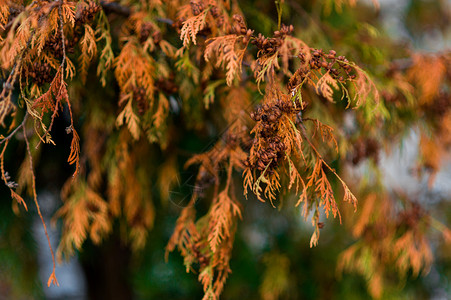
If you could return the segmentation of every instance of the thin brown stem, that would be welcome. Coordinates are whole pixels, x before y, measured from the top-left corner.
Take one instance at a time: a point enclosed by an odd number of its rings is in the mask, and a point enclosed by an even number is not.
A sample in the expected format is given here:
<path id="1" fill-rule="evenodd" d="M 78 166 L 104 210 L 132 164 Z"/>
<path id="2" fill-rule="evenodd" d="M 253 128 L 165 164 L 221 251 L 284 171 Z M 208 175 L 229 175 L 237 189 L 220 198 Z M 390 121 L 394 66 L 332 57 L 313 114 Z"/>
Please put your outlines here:
<path id="1" fill-rule="evenodd" d="M 229 164 L 227 172 L 227 180 L 225 190 L 227 190 L 227 192 L 228 192 L 231 182 L 232 175 L 233 169 L 233 164 L 231 163 L 231 159 L 229 159 Z"/>
<path id="2" fill-rule="evenodd" d="M 28 110 L 25 115 L 23 120 L 20 125 L 15 128 L 9 135 L 1 140 L 0 141 L 0 145 L 4 143 L 5 142 L 9 141 L 17 132 L 19 130 L 24 126 L 27 120 L 29 113 L 28 115 Z"/>
<path id="3" fill-rule="evenodd" d="M 0 155 L 0 167 L 2 178 L 5 184 L 6 185 L 8 186 L 7 172 L 5 172 L 4 165 L 4 157 L 5 151 L 8 145 L 8 142 L 6 142 L 4 146 Z"/>
<path id="4" fill-rule="evenodd" d="M 59 2 L 58 11 L 60 27 L 61 40 L 62 46 L 63 58 L 61 64 L 61 82 L 60 84 L 62 85 L 64 81 L 64 65 L 66 61 L 66 56 L 65 37 L 63 27 L 64 23 L 63 25 L 62 6 L 63 0 L 60 0 Z"/>
<path id="5" fill-rule="evenodd" d="M 32 183 L 33 199 L 37 209 L 37 211 L 43 225 L 44 230 L 48 243 L 49 248 L 51 253 L 53 265 L 53 270 L 49 278 L 48 282 L 48 286 L 53 283 L 59 286 L 59 284 L 56 278 L 55 272 L 56 266 L 55 258 L 53 250 L 51 244 L 47 229 L 44 219 L 41 212 L 39 204 L 37 199 L 36 184 L 36 180 L 33 168 L 33 161 L 29 143 L 25 129 L 24 127 L 23 133 L 29 159 L 29 166 L 32 178 Z"/>
<path id="6" fill-rule="evenodd" d="M 310 140 L 307 134 L 305 126 L 301 123 L 300 125 L 301 129 L 301 132 L 303 136 L 307 141 L 311 148 L 315 153 L 316 155 L 322 162 L 337 178 L 342 184 L 345 184 L 343 180 L 341 178 L 332 167 L 330 167 L 316 148 Z"/>

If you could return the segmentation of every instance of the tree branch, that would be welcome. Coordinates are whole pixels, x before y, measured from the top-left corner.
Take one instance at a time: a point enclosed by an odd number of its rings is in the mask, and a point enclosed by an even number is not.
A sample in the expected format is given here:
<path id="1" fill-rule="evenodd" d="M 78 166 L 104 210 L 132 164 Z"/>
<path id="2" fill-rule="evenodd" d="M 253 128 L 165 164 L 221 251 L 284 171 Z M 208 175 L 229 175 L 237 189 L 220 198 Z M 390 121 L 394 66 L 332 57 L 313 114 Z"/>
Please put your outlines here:
<path id="1" fill-rule="evenodd" d="M 9 140 L 17 133 L 17 131 L 23 127 L 24 127 L 25 124 L 27 120 L 29 113 L 28 115 L 28 110 L 25 115 L 23 120 L 20 125 L 15 128 L 9 135 L 1 140 L 0 141 L 0 145 Z"/>
<path id="2" fill-rule="evenodd" d="M 105 11 L 106 12 L 110 12 L 118 14 L 123 16 L 126 17 L 130 16 L 131 12 L 129 8 L 121 5 L 119 3 L 115 2 L 110 2 L 102 0 L 101 2 L 100 0 L 100 4 Z"/>

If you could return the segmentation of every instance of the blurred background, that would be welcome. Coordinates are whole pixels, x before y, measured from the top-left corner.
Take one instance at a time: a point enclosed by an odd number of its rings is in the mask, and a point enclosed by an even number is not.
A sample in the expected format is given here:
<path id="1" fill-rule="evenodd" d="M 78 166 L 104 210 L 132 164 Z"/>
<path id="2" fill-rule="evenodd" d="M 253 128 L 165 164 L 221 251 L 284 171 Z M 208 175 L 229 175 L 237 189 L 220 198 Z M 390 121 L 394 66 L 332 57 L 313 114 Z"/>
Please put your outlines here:
<path id="1" fill-rule="evenodd" d="M 87 239 L 81 252 L 57 267 L 56 273 L 60 286 L 47 288 L 46 284 L 52 265 L 46 239 L 36 211 L 31 204 L 28 213 L 21 212 L 16 215 L 12 208 L 9 190 L 2 185 L 0 191 L 0 299 L 202 299 L 203 292 L 195 274 L 187 274 L 181 257 L 178 252 L 170 253 L 168 263 L 164 259 L 165 248 L 187 196 L 195 187 L 191 179 L 194 171 L 181 169 L 179 185 L 170 190 L 170 201 L 166 204 L 154 199 L 156 215 L 155 224 L 148 236 L 145 249 L 134 253 L 120 241 L 121 232 L 117 229 L 98 247 Z M 244 216 L 239 225 L 231 262 L 232 273 L 228 278 L 222 299 L 372 299 L 367 287 L 367 278 L 355 272 L 337 272 L 337 263 L 341 253 L 354 242 L 346 223 L 342 225 L 335 219 L 321 219 L 325 224 L 317 247 L 309 248 L 312 227 L 309 221 L 304 221 L 300 210 L 287 205 L 278 211 L 251 198 L 242 201 Z M 390 40 L 413 50 L 433 53 L 451 49 L 451 0 L 379 0 L 380 8 L 376 10 L 371 1 L 359 1 L 356 7 L 338 13 L 332 4 L 330 13 L 324 13 L 324 6 L 314 1 L 287 1 L 282 22 L 295 25 L 295 34 L 309 45 L 317 48 L 334 49 L 353 60 L 356 55 L 363 63 L 385 53 L 365 52 L 362 48 L 375 46 L 369 42 L 376 34 L 379 40 Z M 413 171 L 418 163 L 420 138 L 416 127 L 412 127 L 405 132 L 399 140 L 379 152 L 378 162 L 383 171 L 383 180 L 387 190 L 416 199 L 444 224 L 451 225 L 451 163 L 449 159 L 443 161 L 432 185 L 427 174 L 417 176 Z M 451 247 L 442 247 L 442 236 L 438 235 L 430 240 L 435 260 L 428 275 L 416 277 L 409 273 L 402 281 L 393 277 L 393 284 L 384 286 L 384 299 L 451 299 Z M 72 170 L 67 166 L 65 145 L 69 142 L 63 126 L 55 126 L 52 134 L 59 143 L 55 146 L 43 145 L 37 165 L 38 194 L 45 221 L 49 226 L 52 217 L 61 204 L 59 191 Z M 273 1 L 239 1 L 249 25 L 267 35 L 273 30 L 277 17 Z M 370 158 L 348 166 L 350 175 L 358 177 L 366 176 L 373 163 Z M 189 134 L 185 135 L 186 150 L 195 153 L 204 150 L 211 142 L 208 137 L 203 140 L 191 140 Z M 52 245 L 55 249 L 59 243 L 60 227 L 58 223 L 49 230 Z M 9 169 L 19 168 L 20 159 L 16 161 L 14 150 L 7 153 Z M 9 147 L 23 151 L 20 141 Z M 273 16 L 269 21 L 265 16 Z"/>

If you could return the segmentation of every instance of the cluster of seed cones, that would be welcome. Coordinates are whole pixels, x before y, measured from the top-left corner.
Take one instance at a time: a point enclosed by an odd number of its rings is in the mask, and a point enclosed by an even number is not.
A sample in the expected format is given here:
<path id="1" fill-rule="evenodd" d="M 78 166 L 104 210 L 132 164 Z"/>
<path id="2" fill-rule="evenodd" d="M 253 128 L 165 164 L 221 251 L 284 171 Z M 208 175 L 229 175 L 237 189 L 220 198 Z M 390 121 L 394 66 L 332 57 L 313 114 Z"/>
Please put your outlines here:
<path id="1" fill-rule="evenodd" d="M 96 13 L 100 11 L 101 6 L 94 2 L 90 2 L 89 5 L 80 10 L 77 14 L 75 20 L 75 25 L 72 37 L 66 36 L 64 43 L 65 45 L 64 49 L 66 53 L 73 53 L 75 47 L 80 40 L 80 36 L 83 30 L 83 25 L 92 21 Z M 63 52 L 62 39 L 60 34 L 52 36 L 46 41 L 44 48 L 46 49 L 56 57 L 63 57 Z"/>
<path id="2" fill-rule="evenodd" d="M 46 83 L 50 83 L 53 79 L 51 66 L 47 63 L 40 63 L 36 62 L 26 69 L 24 69 L 24 77 L 32 78 L 32 79 L 37 85 L 41 86 Z"/>
<path id="3" fill-rule="evenodd" d="M 45 45 L 44 48 L 54 55 L 56 57 L 62 57 L 63 55 L 63 49 L 61 36 L 62 35 L 58 34 L 56 36 L 52 36 L 47 40 Z M 76 34 L 72 39 L 65 39 L 65 45 L 64 49 L 66 53 L 73 53 L 75 45 L 79 42 L 79 38 Z"/>
<path id="4" fill-rule="evenodd" d="M 149 109 L 149 100 L 145 88 L 141 86 L 135 86 L 132 88 L 133 100 L 137 106 L 137 110 L 140 115 L 144 115 Z M 155 86 L 157 90 L 163 92 L 167 94 L 175 94 L 178 90 L 178 86 L 173 82 L 174 78 L 172 74 L 168 79 L 160 78 L 155 82 Z"/>
<path id="5" fill-rule="evenodd" d="M 169 78 L 165 78 L 161 77 L 155 82 L 157 90 L 162 91 L 166 94 L 173 94 L 177 93 L 179 88 L 177 84 L 175 84 L 175 76 L 174 74 L 170 74 Z"/>
<path id="6" fill-rule="evenodd" d="M 282 46 L 284 40 L 286 36 L 291 34 L 294 29 L 293 25 L 288 26 L 282 25 L 280 30 L 274 32 L 273 38 L 267 38 L 260 33 L 258 35 L 251 43 L 255 45 L 263 54 L 270 54 L 275 53 L 280 46 Z"/>
<path id="7" fill-rule="evenodd" d="M 291 115 L 299 113 L 301 110 L 301 104 L 297 101 L 294 102 L 288 99 L 284 100 L 279 98 L 270 104 L 265 103 L 250 115 L 254 121 L 260 122 L 261 129 L 258 136 L 254 141 L 254 148 L 258 150 L 253 157 L 249 157 L 244 163 L 246 167 L 262 171 L 266 170 L 266 174 L 271 174 L 278 164 L 285 156 L 286 145 L 284 143 L 279 133 L 279 125 L 280 119 L 285 115 Z M 257 143 L 262 146 L 258 149 Z"/>
<path id="8" fill-rule="evenodd" d="M 203 1 L 190 0 L 190 4 L 193 15 L 197 16 L 198 15 L 205 10 L 205 6 L 203 2 Z"/>
<path id="9" fill-rule="evenodd" d="M 245 45 L 249 41 L 252 36 L 254 31 L 250 29 L 248 29 L 245 23 L 243 16 L 236 14 L 233 17 L 234 21 L 234 25 L 232 29 L 232 33 L 239 35 L 244 35 L 243 42 Z"/>
<path id="10" fill-rule="evenodd" d="M 146 94 L 146 90 L 142 87 L 140 87 L 134 86 L 132 91 L 133 93 L 133 99 L 137 104 L 138 113 L 141 115 L 148 111 L 149 107 L 149 104 L 147 100 Z"/>
<path id="11" fill-rule="evenodd" d="M 76 26 L 78 26 L 91 22 L 96 14 L 100 11 L 101 7 L 97 3 L 93 2 L 90 2 L 88 6 L 83 8 L 80 12 L 76 17 Z"/>
<path id="12" fill-rule="evenodd" d="M 315 70 L 322 69 L 330 73 L 331 77 L 342 82 L 346 81 L 348 79 L 355 79 L 356 75 L 352 73 L 353 69 L 349 62 L 345 56 L 336 56 L 336 51 L 330 49 L 329 53 L 325 53 L 322 49 L 311 49 L 311 56 L 308 62 L 305 53 L 300 53 L 299 56 L 303 64 L 307 63 L 311 70 Z"/>
<path id="13" fill-rule="evenodd" d="M 207 1 L 205 4 L 203 0 L 190 0 L 190 4 L 193 16 L 197 16 L 205 11 L 206 8 L 208 8 L 208 12 L 213 18 L 215 22 L 217 27 L 222 27 L 224 23 L 224 16 L 221 12 L 220 8 L 211 1 Z M 179 29 L 181 28 L 184 21 L 187 21 L 183 18 L 179 18 L 174 22 L 174 26 Z M 209 31 L 210 24 L 207 23 L 203 30 L 201 32 L 205 31 Z"/>

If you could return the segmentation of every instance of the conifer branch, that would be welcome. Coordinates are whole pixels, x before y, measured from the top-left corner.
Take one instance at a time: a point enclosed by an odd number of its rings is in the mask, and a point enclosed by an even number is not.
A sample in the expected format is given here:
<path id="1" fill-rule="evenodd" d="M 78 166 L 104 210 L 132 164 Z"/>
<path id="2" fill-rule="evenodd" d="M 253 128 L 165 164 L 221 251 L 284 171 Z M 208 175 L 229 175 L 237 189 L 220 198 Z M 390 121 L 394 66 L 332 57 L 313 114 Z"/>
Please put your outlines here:
<path id="1" fill-rule="evenodd" d="M 0 94 L 0 125 L 4 126 L 4 119 L 11 110 L 15 109 L 15 105 L 12 103 L 10 98 L 18 75 L 17 68 L 21 65 L 23 57 L 30 44 L 32 40 L 32 36 L 31 35 L 24 48 L 20 54 L 18 60 L 14 64 L 10 73 L 7 79 L 3 84 L 3 89 Z M 25 122 L 28 112 L 27 112 L 21 125 L 22 127 Z M 12 137 L 17 131 L 19 129 L 13 131 L 14 134 L 10 135 Z M 0 140 L 0 145 L 2 142 Z"/>
<path id="2" fill-rule="evenodd" d="M 66 48 L 65 41 L 64 28 L 62 10 L 62 5 L 64 0 L 60 0 L 59 2 L 58 9 L 59 22 L 60 28 L 61 40 L 62 48 L 62 52 L 63 56 L 60 68 L 61 68 L 61 85 L 63 84 L 64 80 L 64 67 L 66 60 Z"/>
<path id="3" fill-rule="evenodd" d="M 28 111 L 27 111 L 20 125 L 15 128 L 9 135 L 5 137 L 0 140 L 0 145 L 7 141 L 9 141 L 17 132 L 18 131 L 23 127 L 24 127 L 26 122 L 29 115 Z"/>
<path id="4" fill-rule="evenodd" d="M 33 165 L 33 161 L 29 143 L 27 135 L 24 126 L 23 131 L 24 139 L 26 143 L 26 147 L 29 160 L 29 168 L 31 173 L 32 179 L 32 186 L 33 198 L 38 214 L 43 225 L 44 230 L 45 234 L 51 254 L 53 266 L 52 274 L 50 275 L 47 283 L 48 287 L 52 284 L 59 286 L 57 279 L 55 274 L 56 264 L 54 253 L 51 244 L 46 225 L 40 209 L 40 207 L 37 199 L 36 182 Z"/>
<path id="5" fill-rule="evenodd" d="M 27 205 L 26 204 L 23 198 L 17 193 L 12 189 L 14 189 L 18 187 L 17 183 L 13 181 L 10 181 L 10 177 L 8 173 L 8 172 L 5 171 L 4 162 L 5 151 L 8 145 L 8 142 L 6 142 L 1 153 L 0 154 L 0 163 L 1 177 L 5 184 L 10 190 L 11 194 L 11 197 L 16 200 L 19 204 L 23 205 L 26 211 L 28 211 Z"/>

